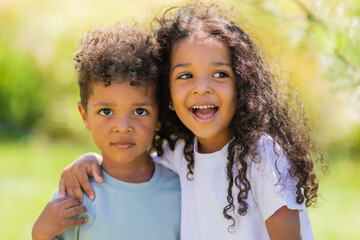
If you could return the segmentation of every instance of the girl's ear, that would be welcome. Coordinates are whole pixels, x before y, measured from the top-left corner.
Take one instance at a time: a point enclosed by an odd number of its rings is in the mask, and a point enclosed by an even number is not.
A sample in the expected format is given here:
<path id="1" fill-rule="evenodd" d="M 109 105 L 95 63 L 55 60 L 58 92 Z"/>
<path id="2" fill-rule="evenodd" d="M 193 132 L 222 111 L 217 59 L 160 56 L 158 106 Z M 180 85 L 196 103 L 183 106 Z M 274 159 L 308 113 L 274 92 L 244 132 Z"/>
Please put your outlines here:
<path id="1" fill-rule="evenodd" d="M 173 103 L 172 100 L 170 100 L 169 105 L 169 109 L 173 111 L 174 111 Z"/>
<path id="2" fill-rule="evenodd" d="M 159 131 L 161 127 L 161 123 L 162 122 L 158 121 L 155 127 L 155 131 Z"/>
<path id="3" fill-rule="evenodd" d="M 88 120 L 87 114 L 80 101 L 78 101 L 77 106 L 78 104 L 78 109 L 79 111 L 81 116 L 86 128 L 89 130 L 90 130 L 90 126 Z"/>

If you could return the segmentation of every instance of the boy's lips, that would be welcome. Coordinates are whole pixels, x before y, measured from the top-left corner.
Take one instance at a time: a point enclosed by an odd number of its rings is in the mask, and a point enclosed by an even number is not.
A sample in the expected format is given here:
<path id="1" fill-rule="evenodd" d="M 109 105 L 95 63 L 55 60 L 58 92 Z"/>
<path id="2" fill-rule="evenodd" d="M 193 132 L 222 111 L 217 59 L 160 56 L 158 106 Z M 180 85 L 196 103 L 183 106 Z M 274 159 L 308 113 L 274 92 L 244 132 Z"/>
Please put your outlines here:
<path id="1" fill-rule="evenodd" d="M 121 140 L 119 141 L 113 142 L 110 144 L 120 149 L 128 149 L 135 145 L 136 144 L 131 141 L 125 140 Z"/>
<path id="2" fill-rule="evenodd" d="M 218 110 L 218 107 L 212 104 L 206 104 L 202 105 L 194 105 L 189 109 L 196 120 L 202 123 L 207 123 L 212 121 Z"/>

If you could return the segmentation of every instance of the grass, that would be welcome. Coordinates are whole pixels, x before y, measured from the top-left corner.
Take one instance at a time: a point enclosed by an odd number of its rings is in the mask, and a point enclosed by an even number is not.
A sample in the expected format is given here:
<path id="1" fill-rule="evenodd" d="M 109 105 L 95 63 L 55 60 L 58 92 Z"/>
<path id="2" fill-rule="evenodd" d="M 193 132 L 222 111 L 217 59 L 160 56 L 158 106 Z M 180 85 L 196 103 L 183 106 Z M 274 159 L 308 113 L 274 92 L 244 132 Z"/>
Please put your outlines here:
<path id="1" fill-rule="evenodd" d="M 347 157 L 340 157 L 340 156 L 335 159 L 331 159 L 330 166 L 330 174 L 320 184 L 320 191 L 321 195 L 318 200 L 320 202 L 318 207 L 309 209 L 315 239 L 325 239 L 329 240 L 342 239 L 360 239 L 360 208 L 359 204 L 360 194 L 360 162 L 355 159 L 351 159 Z"/>
<path id="2" fill-rule="evenodd" d="M 1 238 L 9 240 L 16 239 L 31 239 L 31 229 L 34 222 L 58 186 L 58 182 L 62 169 L 78 156 L 86 151 L 95 150 L 84 147 L 78 147 L 73 144 L 61 143 L 52 143 L 40 141 L 21 142 L 0 143 L 0 159 L 1 163 L 0 174 L 0 228 Z"/>
<path id="3" fill-rule="evenodd" d="M 62 169 L 78 156 L 87 151 L 93 151 L 94 147 L 77 146 L 71 143 L 39 141 L 19 141 L 0 144 L 0 159 L 1 163 L 0 174 L 0 232 L 3 239 L 31 239 L 31 227 L 39 214 L 50 198 L 57 185 Z M 360 239 L 360 208 L 358 203 L 360 198 L 360 163 L 348 157 L 338 157 L 330 161 L 330 173 L 321 184 L 318 208 L 309 208 L 315 239 Z"/>

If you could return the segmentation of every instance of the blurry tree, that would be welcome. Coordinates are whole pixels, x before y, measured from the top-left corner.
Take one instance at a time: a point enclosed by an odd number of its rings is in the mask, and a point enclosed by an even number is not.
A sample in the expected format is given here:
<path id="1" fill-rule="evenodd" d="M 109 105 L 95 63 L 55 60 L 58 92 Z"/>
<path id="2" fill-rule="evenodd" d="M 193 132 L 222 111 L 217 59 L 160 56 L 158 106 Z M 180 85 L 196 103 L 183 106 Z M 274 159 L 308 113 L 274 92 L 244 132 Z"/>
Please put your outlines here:
<path id="1" fill-rule="evenodd" d="M 15 28 L 19 23 L 15 13 L 10 11 L 0 15 L 0 28 L 2 31 L 0 38 L 0 47 L 1 45 L 0 57 L 0 137 L 15 137 L 27 134 L 43 115 L 47 106 L 46 98 L 48 97 L 45 90 L 44 82 L 44 76 L 30 53 L 18 47 L 14 44 L 15 34 Z"/>
<path id="2" fill-rule="evenodd" d="M 107 0 L 100 2 L 96 0 L 58 1 L 5 0 L 0 2 L 0 107 L 0 134 L 6 135 L 10 133 L 23 134 L 35 130 L 52 138 L 72 136 L 82 136 L 84 132 L 76 107 L 76 102 L 79 98 L 72 58 L 79 35 L 98 25 L 103 25 L 121 19 L 147 26 L 153 16 L 170 6 L 182 4 L 183 0 L 153 1 L 134 0 L 131 4 L 124 0 L 115 1 Z M 360 133 L 353 131 L 351 127 L 359 129 L 360 115 L 359 107 L 360 85 L 360 36 L 359 31 L 360 1 L 354 0 L 235 0 L 223 0 L 242 12 L 245 30 L 267 52 L 278 60 L 281 72 L 296 83 L 305 101 L 305 105 L 310 111 L 311 117 L 318 125 L 320 140 L 326 144 L 342 142 L 347 138 L 359 143 Z"/>
<path id="3" fill-rule="evenodd" d="M 320 140 L 331 149 L 338 150 L 344 147 L 360 154 L 360 133 L 355 129 L 360 129 L 360 1 L 354 0 L 320 0 L 316 1 L 308 0 L 232 0 L 231 3 L 243 13 L 260 31 L 259 35 L 261 40 L 269 48 L 268 52 L 278 58 L 283 70 L 291 73 L 290 78 L 295 81 L 305 100 L 306 105 L 312 115 L 311 117 L 318 125 Z"/>

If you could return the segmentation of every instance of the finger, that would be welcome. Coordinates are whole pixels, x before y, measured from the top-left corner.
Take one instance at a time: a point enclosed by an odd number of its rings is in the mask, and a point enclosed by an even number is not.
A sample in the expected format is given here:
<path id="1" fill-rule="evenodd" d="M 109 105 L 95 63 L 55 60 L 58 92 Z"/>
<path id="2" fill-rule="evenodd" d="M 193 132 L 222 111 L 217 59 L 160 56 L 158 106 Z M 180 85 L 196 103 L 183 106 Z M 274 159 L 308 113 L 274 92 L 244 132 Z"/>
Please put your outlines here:
<path id="1" fill-rule="evenodd" d="M 66 200 L 71 199 L 73 199 L 71 197 L 67 196 L 63 197 L 60 197 L 53 200 L 50 202 L 59 203 L 60 203 Z"/>
<path id="2" fill-rule="evenodd" d="M 72 218 L 67 219 L 66 222 L 67 227 L 71 227 L 83 224 L 87 222 L 87 218 L 83 217 L 85 218 L 80 218 L 76 219 Z"/>
<path id="3" fill-rule="evenodd" d="M 71 186 L 66 186 L 66 191 L 68 195 L 68 196 L 73 197 L 74 195 L 74 193 L 73 193 L 71 188 L 69 187 Z"/>
<path id="4" fill-rule="evenodd" d="M 95 195 L 93 191 L 92 187 L 89 181 L 88 175 L 85 173 L 79 174 L 78 179 L 81 185 L 85 192 L 89 197 L 92 201 L 93 199 L 94 201 Z"/>
<path id="5" fill-rule="evenodd" d="M 76 176 L 76 185 L 73 185 L 73 190 L 72 188 L 74 195 L 74 197 L 80 201 L 82 204 L 84 201 L 84 196 L 81 186 L 82 185 L 81 181 L 83 181 L 78 177 L 80 176 Z"/>
<path id="6" fill-rule="evenodd" d="M 87 211 L 87 207 L 85 206 L 75 206 L 77 207 L 72 207 L 65 210 L 64 212 L 64 216 L 68 218 L 72 217 L 79 214 L 83 213 Z"/>
<path id="7" fill-rule="evenodd" d="M 74 197 L 74 194 L 72 190 L 72 185 L 71 187 L 72 182 L 76 182 L 77 181 L 73 180 L 77 178 L 72 174 L 66 173 L 64 169 L 62 176 L 65 187 L 66 192 L 70 197 Z"/>
<path id="8" fill-rule="evenodd" d="M 60 197 L 64 197 L 66 196 L 65 193 L 65 185 L 64 180 L 62 174 L 59 182 L 59 193 Z"/>
<path id="9" fill-rule="evenodd" d="M 67 198 L 63 200 L 63 201 L 59 203 L 59 207 L 65 209 L 67 209 L 79 206 L 82 204 L 76 199 L 71 197 L 67 197 Z"/>
<path id="10" fill-rule="evenodd" d="M 97 182 L 101 183 L 103 182 L 102 173 L 101 165 L 97 164 L 92 164 L 91 169 L 94 177 Z"/>
<path id="11" fill-rule="evenodd" d="M 68 179 L 69 179 L 68 184 L 68 189 L 67 187 L 68 195 L 70 196 L 77 199 L 82 203 L 83 201 L 83 195 L 79 181 L 76 175 L 77 174 L 69 174 Z"/>

